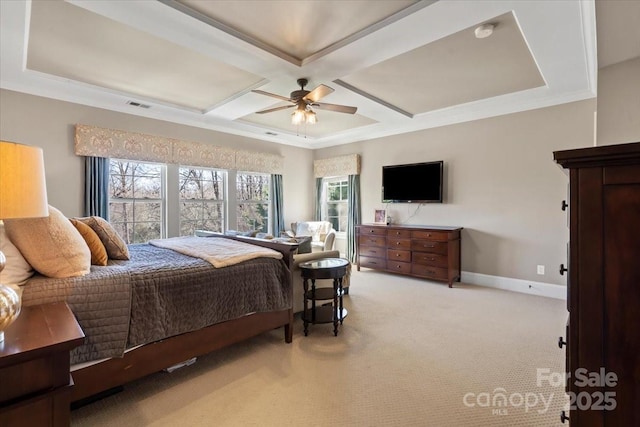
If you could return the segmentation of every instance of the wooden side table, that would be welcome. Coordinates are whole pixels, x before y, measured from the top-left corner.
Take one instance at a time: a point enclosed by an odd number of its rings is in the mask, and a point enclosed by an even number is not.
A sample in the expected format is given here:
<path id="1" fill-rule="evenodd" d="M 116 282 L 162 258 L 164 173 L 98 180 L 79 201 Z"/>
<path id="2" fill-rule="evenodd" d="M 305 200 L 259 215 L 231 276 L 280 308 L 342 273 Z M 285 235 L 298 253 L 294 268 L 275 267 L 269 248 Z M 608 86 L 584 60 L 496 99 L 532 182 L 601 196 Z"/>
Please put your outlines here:
<path id="1" fill-rule="evenodd" d="M 70 393 L 73 383 L 70 373 L 70 357 L 69 352 L 83 342 L 84 334 L 65 301 L 42 305 L 23 307 L 19 317 L 6 329 L 4 342 L 0 342 L 0 425 L 9 427 L 16 426 L 70 426 Z"/>
<path id="2" fill-rule="evenodd" d="M 334 327 L 334 335 L 337 336 L 338 332 L 338 324 L 342 324 L 344 319 L 348 315 L 347 311 L 343 306 L 343 278 L 346 274 L 349 264 L 348 260 L 340 258 L 324 258 L 299 264 L 303 280 L 304 292 L 304 308 L 302 316 L 304 324 L 304 334 L 308 336 L 308 325 L 319 323 L 333 323 Z M 316 279 L 333 279 L 333 287 L 317 288 L 315 284 Z M 317 306 L 316 302 L 322 300 L 331 300 L 332 302 L 326 305 Z M 311 308 L 307 305 L 311 301 Z M 309 279 L 311 282 L 311 287 L 309 287 Z"/>

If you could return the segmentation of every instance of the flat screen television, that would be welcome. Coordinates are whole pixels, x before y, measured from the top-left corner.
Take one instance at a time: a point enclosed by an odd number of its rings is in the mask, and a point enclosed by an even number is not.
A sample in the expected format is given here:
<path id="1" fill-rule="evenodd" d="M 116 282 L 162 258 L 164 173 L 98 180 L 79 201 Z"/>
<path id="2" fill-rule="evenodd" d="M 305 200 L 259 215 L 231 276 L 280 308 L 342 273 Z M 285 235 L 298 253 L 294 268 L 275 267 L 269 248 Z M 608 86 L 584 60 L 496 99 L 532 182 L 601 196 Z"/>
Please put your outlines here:
<path id="1" fill-rule="evenodd" d="M 443 161 L 433 161 L 420 163 L 382 166 L 382 203 L 443 203 Z"/>

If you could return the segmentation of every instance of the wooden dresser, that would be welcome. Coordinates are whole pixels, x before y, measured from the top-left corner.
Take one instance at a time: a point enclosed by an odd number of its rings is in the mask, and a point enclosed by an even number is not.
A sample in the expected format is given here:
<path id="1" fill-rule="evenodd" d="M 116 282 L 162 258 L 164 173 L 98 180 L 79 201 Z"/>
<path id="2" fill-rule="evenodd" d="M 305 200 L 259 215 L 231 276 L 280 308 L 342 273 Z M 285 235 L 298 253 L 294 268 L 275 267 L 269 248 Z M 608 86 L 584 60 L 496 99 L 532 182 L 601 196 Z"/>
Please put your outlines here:
<path id="1" fill-rule="evenodd" d="M 569 171 L 570 193 L 568 206 L 570 235 L 568 258 L 560 268 L 562 273 L 568 271 L 567 308 L 569 312 L 566 335 L 559 340 L 560 347 L 566 344 L 567 386 L 571 408 L 560 416 L 564 423 L 569 418 L 571 426 L 640 426 L 640 333 L 638 328 L 640 316 L 640 142 L 554 152 L 554 160 Z"/>
<path id="2" fill-rule="evenodd" d="M 461 257 L 461 227 L 419 226 L 409 226 L 373 224 L 356 225 L 357 255 L 357 269 L 364 267 L 445 282 L 452 286 L 453 281 L 460 281 Z"/>

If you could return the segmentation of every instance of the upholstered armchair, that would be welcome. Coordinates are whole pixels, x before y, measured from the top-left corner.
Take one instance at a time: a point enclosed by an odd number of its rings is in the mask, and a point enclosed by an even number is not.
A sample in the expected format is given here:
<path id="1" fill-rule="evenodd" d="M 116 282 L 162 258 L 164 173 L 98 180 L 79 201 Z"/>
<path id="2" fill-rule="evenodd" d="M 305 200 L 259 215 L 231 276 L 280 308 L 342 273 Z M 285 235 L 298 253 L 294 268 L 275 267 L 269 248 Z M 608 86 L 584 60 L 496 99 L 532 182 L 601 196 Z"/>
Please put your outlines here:
<path id="1" fill-rule="evenodd" d="M 334 230 L 331 222 L 325 221 L 302 221 L 291 223 L 291 230 L 284 231 L 282 236 L 285 236 L 297 238 L 309 236 L 311 237 L 311 248 L 313 252 L 324 251 L 330 251 L 334 249 L 336 231 Z"/>

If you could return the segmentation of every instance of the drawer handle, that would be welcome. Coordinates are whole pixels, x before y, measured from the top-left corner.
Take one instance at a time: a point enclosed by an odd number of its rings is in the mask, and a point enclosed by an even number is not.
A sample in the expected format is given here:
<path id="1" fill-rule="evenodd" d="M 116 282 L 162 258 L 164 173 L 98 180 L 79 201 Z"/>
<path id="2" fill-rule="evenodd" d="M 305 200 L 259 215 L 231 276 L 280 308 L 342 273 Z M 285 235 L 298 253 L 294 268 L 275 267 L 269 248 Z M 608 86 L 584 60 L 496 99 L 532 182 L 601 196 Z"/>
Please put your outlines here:
<path id="1" fill-rule="evenodd" d="M 567 202 L 565 201 L 567 200 L 563 200 L 561 205 L 561 209 L 562 211 L 566 211 L 566 210 L 568 206 Z"/>
<path id="2" fill-rule="evenodd" d="M 562 413 L 561 414 L 560 419 L 563 424 L 566 422 L 564 421 L 569 421 L 569 417 L 566 414 L 564 410 L 560 412 Z"/>
<path id="3" fill-rule="evenodd" d="M 399 269 L 400 269 L 403 267 L 400 265 L 395 266 Z"/>
<path id="4" fill-rule="evenodd" d="M 369 231 L 372 233 L 376 232 L 372 229 Z"/>
<path id="5" fill-rule="evenodd" d="M 396 257 L 400 257 L 401 256 L 398 252 L 396 255 Z"/>
<path id="6" fill-rule="evenodd" d="M 558 340 L 558 346 L 561 350 L 563 346 L 567 344 L 567 342 L 563 340 L 563 338 L 561 335 Z"/>
<path id="7" fill-rule="evenodd" d="M 396 242 L 396 245 L 400 245 L 401 243 L 400 242 Z"/>
<path id="8" fill-rule="evenodd" d="M 427 248 L 433 248 L 436 246 L 434 245 L 426 245 L 425 243 L 424 247 Z"/>
<path id="9" fill-rule="evenodd" d="M 560 275 L 564 275 L 564 273 L 568 271 L 568 269 L 564 267 L 564 264 L 560 264 L 560 266 L 559 271 Z"/>
<path id="10" fill-rule="evenodd" d="M 432 258 L 423 257 L 423 260 L 434 261 L 435 261 L 435 258 L 432 257 Z"/>

